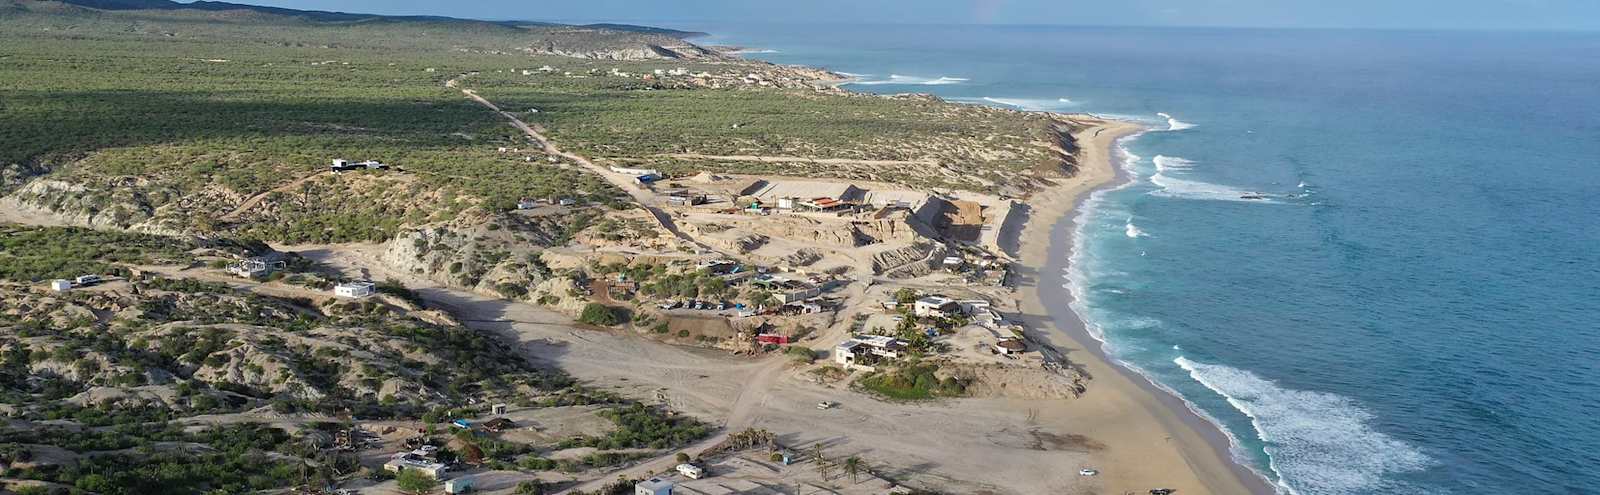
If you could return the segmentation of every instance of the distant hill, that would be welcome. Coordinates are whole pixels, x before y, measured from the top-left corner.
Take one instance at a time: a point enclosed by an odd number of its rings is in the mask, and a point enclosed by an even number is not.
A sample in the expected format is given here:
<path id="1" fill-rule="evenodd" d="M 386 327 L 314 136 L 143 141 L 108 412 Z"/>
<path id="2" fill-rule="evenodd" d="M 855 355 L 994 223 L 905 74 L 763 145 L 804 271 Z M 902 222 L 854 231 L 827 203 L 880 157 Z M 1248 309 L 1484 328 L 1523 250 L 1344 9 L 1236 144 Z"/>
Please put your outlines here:
<path id="1" fill-rule="evenodd" d="M 604 23 L 574 25 L 533 21 L 485 21 L 439 16 L 401 16 L 293 9 L 237 3 L 202 0 L 189 3 L 182 3 L 171 0 L 60 0 L 62 3 L 100 10 L 124 11 L 131 10 L 185 10 L 208 11 L 249 11 L 275 15 L 298 17 L 325 22 L 344 22 L 378 20 L 403 21 L 453 21 L 473 23 L 489 23 L 520 27 L 577 27 L 631 33 L 658 35 L 681 39 L 706 35 L 707 33 L 626 24 Z"/>
<path id="2" fill-rule="evenodd" d="M 399 16 L 293 9 L 214 1 L 178 2 L 170 0 L 0 0 L 0 32 L 33 36 L 36 29 L 64 31 L 97 36 L 128 36 L 140 33 L 195 41 L 229 43 L 244 40 L 292 45 L 365 46 L 369 48 L 434 50 L 441 49 L 476 52 L 515 52 L 610 60 L 686 59 L 724 59 L 724 54 L 684 40 L 702 33 L 624 24 L 575 25 L 535 21 L 487 21 L 437 16 Z"/>

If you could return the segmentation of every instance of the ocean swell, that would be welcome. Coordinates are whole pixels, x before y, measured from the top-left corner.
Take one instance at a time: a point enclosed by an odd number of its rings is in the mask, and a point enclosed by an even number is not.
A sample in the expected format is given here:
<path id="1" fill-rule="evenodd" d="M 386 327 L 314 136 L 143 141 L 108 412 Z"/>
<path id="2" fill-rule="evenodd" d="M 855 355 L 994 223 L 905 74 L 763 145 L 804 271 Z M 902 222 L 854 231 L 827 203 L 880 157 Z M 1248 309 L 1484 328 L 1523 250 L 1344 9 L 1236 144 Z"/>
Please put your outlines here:
<path id="1" fill-rule="evenodd" d="M 1385 481 L 1386 475 L 1423 469 L 1433 462 L 1413 446 L 1373 429 L 1370 423 L 1375 417 L 1347 398 L 1335 394 L 1287 389 L 1247 371 L 1220 365 L 1199 363 L 1180 356 L 1173 361 L 1198 382 L 1220 395 L 1231 405 L 1249 418 L 1269 457 L 1269 467 L 1277 476 L 1280 487 L 1291 494 L 1325 494 L 1336 495 L 1399 490 Z"/>

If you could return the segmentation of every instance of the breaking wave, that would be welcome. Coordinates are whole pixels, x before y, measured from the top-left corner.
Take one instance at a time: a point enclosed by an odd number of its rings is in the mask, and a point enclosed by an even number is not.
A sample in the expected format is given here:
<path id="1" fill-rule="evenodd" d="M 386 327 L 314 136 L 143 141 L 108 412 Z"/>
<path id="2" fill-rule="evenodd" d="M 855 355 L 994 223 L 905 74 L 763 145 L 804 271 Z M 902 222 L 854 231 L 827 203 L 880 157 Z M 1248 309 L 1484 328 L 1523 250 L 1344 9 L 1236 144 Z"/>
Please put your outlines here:
<path id="1" fill-rule="evenodd" d="M 1269 457 L 1269 467 L 1277 476 L 1279 486 L 1291 494 L 1349 494 L 1393 491 L 1397 489 L 1384 479 L 1386 475 L 1423 469 L 1433 461 L 1413 446 L 1372 428 L 1374 416 L 1349 399 L 1335 394 L 1287 389 L 1247 371 L 1220 365 L 1198 363 L 1181 356 L 1173 361 L 1198 382 L 1220 395 L 1231 405 L 1249 418 Z"/>
<path id="2" fill-rule="evenodd" d="M 1130 217 L 1125 224 L 1125 235 L 1130 238 L 1146 237 L 1149 235 L 1146 234 L 1133 223 Z"/>
<path id="3" fill-rule="evenodd" d="M 929 78 L 891 74 L 888 79 L 866 80 L 852 82 L 849 84 L 864 85 L 950 85 L 964 83 L 970 80 L 965 78 L 942 76 L 935 78 Z"/>
<path id="4" fill-rule="evenodd" d="M 987 97 L 980 98 L 956 98 L 957 101 L 976 103 L 989 103 L 1025 111 L 1059 111 L 1078 105 L 1068 98 L 1044 99 L 1005 98 Z"/>
<path id="5" fill-rule="evenodd" d="M 1150 193 L 1153 195 L 1183 199 L 1226 201 L 1271 202 L 1271 198 L 1267 195 L 1228 186 L 1174 177 L 1171 173 L 1179 173 L 1193 169 L 1194 162 L 1182 158 L 1159 155 L 1152 159 L 1157 172 L 1149 178 L 1149 182 L 1161 189 Z"/>
<path id="6" fill-rule="evenodd" d="M 1178 131 L 1192 128 L 1196 126 L 1190 123 L 1184 122 L 1177 119 L 1166 113 L 1158 113 L 1157 115 L 1166 120 L 1168 127 L 1167 131 Z"/>

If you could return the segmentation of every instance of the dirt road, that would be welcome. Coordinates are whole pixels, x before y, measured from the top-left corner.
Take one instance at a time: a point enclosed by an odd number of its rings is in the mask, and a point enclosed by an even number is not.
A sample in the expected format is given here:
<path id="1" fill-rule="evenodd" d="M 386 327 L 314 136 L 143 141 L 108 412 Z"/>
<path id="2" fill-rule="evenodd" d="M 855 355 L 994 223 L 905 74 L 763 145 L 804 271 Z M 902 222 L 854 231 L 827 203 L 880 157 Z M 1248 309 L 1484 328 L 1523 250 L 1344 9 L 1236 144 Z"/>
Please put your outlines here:
<path id="1" fill-rule="evenodd" d="M 479 95 L 473 89 L 459 88 L 467 97 L 499 114 L 543 148 L 548 154 L 561 157 L 573 162 L 600 176 L 619 189 L 628 193 L 638 205 L 650 212 L 660 226 L 680 239 L 705 251 L 715 251 L 708 246 L 700 243 L 679 229 L 668 214 L 654 206 L 657 200 L 653 191 L 639 187 L 635 176 L 613 172 L 608 168 L 600 166 L 580 155 L 562 150 L 541 133 L 541 129 L 528 124 Z M 458 88 L 463 75 L 445 82 L 447 87 Z"/>

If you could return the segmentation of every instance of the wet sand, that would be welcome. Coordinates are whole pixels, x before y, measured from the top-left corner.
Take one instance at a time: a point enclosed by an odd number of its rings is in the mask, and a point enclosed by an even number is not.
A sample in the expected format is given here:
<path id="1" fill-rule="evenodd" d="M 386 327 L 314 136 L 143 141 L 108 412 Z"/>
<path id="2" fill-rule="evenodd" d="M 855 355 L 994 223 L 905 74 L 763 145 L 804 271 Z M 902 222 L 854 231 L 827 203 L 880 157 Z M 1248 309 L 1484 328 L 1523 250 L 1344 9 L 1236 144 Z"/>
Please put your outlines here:
<path id="1" fill-rule="evenodd" d="M 1091 376 L 1085 395 L 1062 406 L 1058 412 L 1078 430 L 1107 444 L 1108 448 L 1098 455 L 1104 484 L 1113 493 L 1144 493 L 1153 488 L 1174 488 L 1178 493 L 1269 494 L 1276 492 L 1262 476 L 1232 460 L 1229 439 L 1219 428 L 1190 410 L 1182 400 L 1149 382 L 1146 378 L 1120 365 L 1115 365 L 1070 307 L 1071 293 L 1064 285 L 1075 228 L 1074 218 L 1092 191 L 1121 182 L 1116 153 L 1117 141 L 1145 130 L 1135 123 L 1104 120 L 1076 134 L 1080 161 L 1078 174 L 1028 198 L 1028 220 L 1017 229 L 1002 234 L 1022 266 L 1017 270 L 1018 298 L 1024 321 L 1035 337 L 1063 351 L 1074 365 Z"/>

